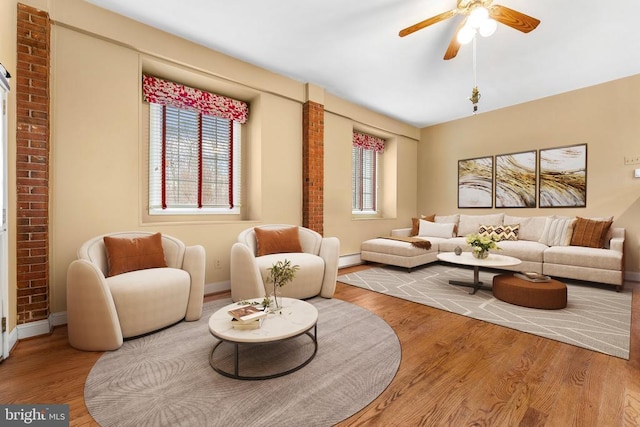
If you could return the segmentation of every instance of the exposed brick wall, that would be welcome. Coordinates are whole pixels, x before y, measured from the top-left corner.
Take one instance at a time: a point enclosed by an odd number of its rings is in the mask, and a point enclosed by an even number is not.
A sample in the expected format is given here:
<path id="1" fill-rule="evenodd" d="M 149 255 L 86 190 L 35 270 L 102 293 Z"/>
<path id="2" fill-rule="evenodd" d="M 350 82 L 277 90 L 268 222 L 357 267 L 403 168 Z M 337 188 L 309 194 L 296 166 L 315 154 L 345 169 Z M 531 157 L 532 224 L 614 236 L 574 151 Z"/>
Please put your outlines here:
<path id="1" fill-rule="evenodd" d="M 25 323 L 48 318 L 49 312 L 48 248 L 49 164 L 49 82 L 50 60 L 50 21 L 47 13 L 22 4 L 18 4 L 17 21 L 17 56 L 16 85 L 17 109 L 16 164 L 17 200 L 17 302 L 18 323 Z"/>
<path id="2" fill-rule="evenodd" d="M 324 106 L 308 100 L 303 106 L 303 226 L 323 234 L 324 180 Z"/>

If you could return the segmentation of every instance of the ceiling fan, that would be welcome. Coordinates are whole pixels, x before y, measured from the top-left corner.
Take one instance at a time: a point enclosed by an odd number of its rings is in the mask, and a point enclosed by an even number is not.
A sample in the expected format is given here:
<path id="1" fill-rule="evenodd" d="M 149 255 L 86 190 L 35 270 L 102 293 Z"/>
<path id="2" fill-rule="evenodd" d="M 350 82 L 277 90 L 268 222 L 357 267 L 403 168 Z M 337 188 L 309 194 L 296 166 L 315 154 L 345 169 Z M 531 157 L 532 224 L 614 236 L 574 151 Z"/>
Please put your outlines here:
<path id="1" fill-rule="evenodd" d="M 498 22 L 525 33 L 533 31 L 541 21 L 537 19 L 501 5 L 491 5 L 492 0 L 457 0 L 457 5 L 455 9 L 437 15 L 417 23 L 400 31 L 398 36 L 403 37 L 429 26 L 457 15 L 465 16 L 458 26 L 444 56 L 445 61 L 456 57 L 461 45 L 471 41 L 477 33 L 485 37 L 491 35 L 495 30 Z"/>

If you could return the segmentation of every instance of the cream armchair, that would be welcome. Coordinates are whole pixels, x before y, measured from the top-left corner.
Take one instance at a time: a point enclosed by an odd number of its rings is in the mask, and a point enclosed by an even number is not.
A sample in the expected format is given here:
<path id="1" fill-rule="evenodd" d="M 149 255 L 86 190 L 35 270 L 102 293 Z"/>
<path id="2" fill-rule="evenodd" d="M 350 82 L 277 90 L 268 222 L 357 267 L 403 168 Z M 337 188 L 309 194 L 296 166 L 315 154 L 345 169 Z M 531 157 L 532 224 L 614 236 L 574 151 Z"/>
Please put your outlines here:
<path id="1" fill-rule="evenodd" d="M 203 305 L 205 266 L 205 250 L 200 245 L 187 247 L 180 240 L 166 235 L 161 235 L 162 247 L 167 267 L 137 270 L 107 277 L 109 268 L 106 248 L 102 236 L 96 237 L 84 243 L 78 250 L 77 259 L 70 264 L 67 275 L 67 318 L 69 342 L 74 347 L 81 350 L 96 351 L 114 350 L 121 346 L 124 338 L 138 336 L 173 324 L 181 320 L 194 321 L 201 317 Z M 123 232 L 106 235 L 113 237 L 130 239 L 155 234 L 143 232 Z"/>
<path id="2" fill-rule="evenodd" d="M 302 227 L 298 227 L 298 234 L 302 252 L 277 253 L 258 256 L 258 247 L 254 227 L 241 232 L 238 237 L 238 241 L 231 248 L 230 268 L 231 292 L 232 300 L 237 301 L 252 298 L 263 297 L 272 293 L 266 280 L 269 274 L 268 270 L 276 261 L 287 259 L 294 265 L 300 266 L 293 281 L 281 288 L 281 294 L 286 297 L 304 299 L 319 295 L 325 298 L 332 298 L 335 291 L 338 267 L 339 251 L 339 240 L 335 237 L 323 238 L 318 232 Z M 294 227 L 290 225 L 277 224 L 260 226 L 260 230 L 276 230 Z"/>

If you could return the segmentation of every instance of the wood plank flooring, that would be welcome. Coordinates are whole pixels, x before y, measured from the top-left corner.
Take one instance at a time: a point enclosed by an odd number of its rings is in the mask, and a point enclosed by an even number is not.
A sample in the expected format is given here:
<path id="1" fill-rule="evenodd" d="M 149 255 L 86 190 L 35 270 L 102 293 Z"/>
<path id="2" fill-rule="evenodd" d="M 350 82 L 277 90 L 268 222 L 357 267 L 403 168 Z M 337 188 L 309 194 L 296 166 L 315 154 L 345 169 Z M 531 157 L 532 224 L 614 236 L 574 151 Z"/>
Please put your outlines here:
<path id="1" fill-rule="evenodd" d="M 335 297 L 364 307 L 384 319 L 396 331 L 402 346 L 402 360 L 398 373 L 388 388 L 373 402 L 358 413 L 337 425 L 342 426 L 602 426 L 640 426 L 640 340 L 638 283 L 627 283 L 634 291 L 630 361 L 594 352 L 354 287 L 338 283 Z M 77 351 L 68 345 L 65 327 L 56 327 L 52 334 L 18 342 L 7 361 L 0 364 L 0 403 L 69 403 L 71 426 L 97 426 L 83 403 L 84 382 L 91 368 L 102 353 Z M 358 266 L 341 270 L 341 274 L 369 267 Z M 209 300 L 229 296 L 226 294 L 205 297 Z"/>

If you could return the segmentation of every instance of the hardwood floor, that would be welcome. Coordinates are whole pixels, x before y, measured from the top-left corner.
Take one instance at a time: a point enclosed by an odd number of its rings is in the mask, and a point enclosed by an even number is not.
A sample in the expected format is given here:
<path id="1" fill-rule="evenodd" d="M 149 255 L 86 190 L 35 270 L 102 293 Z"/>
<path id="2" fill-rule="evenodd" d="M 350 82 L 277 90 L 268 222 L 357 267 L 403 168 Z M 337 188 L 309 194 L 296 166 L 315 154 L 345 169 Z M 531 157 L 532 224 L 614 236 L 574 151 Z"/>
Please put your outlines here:
<path id="1" fill-rule="evenodd" d="M 631 339 L 631 357 L 629 361 L 594 352 L 354 287 L 338 283 L 335 297 L 361 306 L 377 314 L 393 327 L 402 345 L 402 359 L 398 373 L 388 388 L 371 404 L 338 426 L 635 426 L 640 425 L 640 327 L 637 322 L 640 302 L 634 294 Z M 76 351 L 67 344 L 66 327 L 58 327 L 49 335 L 21 341 L 15 347 L 10 357 L 0 365 L 0 403 L 69 403 L 71 426 L 97 426 L 85 408 L 83 396 L 85 379 L 101 353 Z M 359 266 L 341 270 L 341 274 L 369 267 Z M 640 289 L 640 283 L 628 283 L 635 293 Z M 209 301 L 229 295 L 206 296 Z"/>

